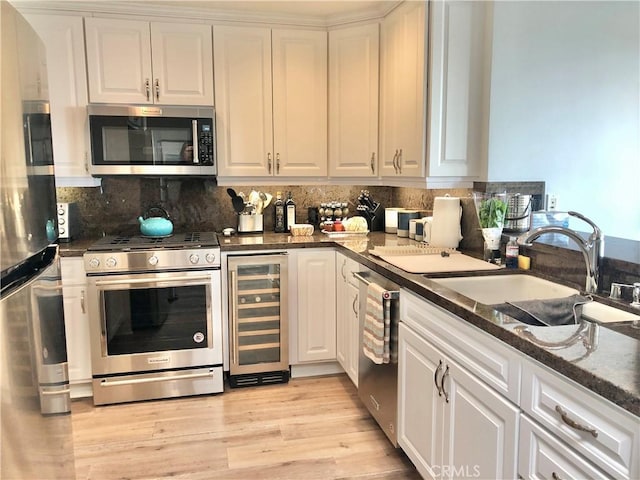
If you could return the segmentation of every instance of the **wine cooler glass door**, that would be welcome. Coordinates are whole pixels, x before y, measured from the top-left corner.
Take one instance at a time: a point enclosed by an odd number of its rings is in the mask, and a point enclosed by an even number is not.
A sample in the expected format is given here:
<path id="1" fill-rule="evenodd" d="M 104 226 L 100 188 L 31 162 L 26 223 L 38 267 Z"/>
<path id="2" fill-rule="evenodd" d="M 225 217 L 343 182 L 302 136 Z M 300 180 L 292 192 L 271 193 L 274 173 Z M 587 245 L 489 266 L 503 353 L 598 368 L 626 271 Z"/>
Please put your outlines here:
<path id="1" fill-rule="evenodd" d="M 282 370 L 288 369 L 287 304 L 286 300 L 287 284 L 287 255 L 270 255 L 268 256 L 230 257 L 228 263 L 231 324 L 231 354 L 230 373 L 234 375 Z"/>

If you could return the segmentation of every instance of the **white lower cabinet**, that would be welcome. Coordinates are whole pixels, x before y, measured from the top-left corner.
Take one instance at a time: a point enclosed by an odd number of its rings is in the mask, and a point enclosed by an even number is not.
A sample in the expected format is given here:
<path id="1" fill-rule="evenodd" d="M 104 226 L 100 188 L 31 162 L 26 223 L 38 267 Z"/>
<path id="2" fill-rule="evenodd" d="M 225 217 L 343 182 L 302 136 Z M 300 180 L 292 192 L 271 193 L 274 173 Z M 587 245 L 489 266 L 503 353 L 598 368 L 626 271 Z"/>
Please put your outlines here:
<path id="1" fill-rule="evenodd" d="M 87 397 L 92 396 L 91 382 L 92 378 L 88 311 L 86 307 L 86 276 L 82 257 L 61 257 L 61 264 L 65 326 L 69 376 L 72 398 Z"/>
<path id="2" fill-rule="evenodd" d="M 516 474 L 516 461 L 519 409 L 473 376 L 405 324 L 401 323 L 399 330 L 399 404 L 398 421 L 399 429 L 398 442 L 424 478 L 514 478 Z"/>
<path id="3" fill-rule="evenodd" d="M 297 361 L 302 362 L 336 361 L 336 275 L 335 250 L 326 248 L 317 249 L 302 249 L 295 251 L 297 278 L 294 283 L 297 300 Z"/>
<path id="4" fill-rule="evenodd" d="M 336 358 L 356 387 L 358 383 L 359 339 L 359 290 L 353 272 L 359 271 L 359 264 L 355 261 L 336 251 Z"/>

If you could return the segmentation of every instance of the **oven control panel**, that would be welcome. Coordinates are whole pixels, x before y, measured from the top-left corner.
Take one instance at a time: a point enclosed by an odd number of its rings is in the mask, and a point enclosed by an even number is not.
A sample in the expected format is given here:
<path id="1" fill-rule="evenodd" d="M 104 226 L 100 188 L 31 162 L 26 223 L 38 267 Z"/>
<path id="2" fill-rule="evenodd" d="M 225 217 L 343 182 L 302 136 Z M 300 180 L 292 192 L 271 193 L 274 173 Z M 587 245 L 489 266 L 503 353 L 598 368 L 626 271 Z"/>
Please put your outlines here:
<path id="1" fill-rule="evenodd" d="M 186 249 L 168 249 L 113 252 L 104 251 L 89 251 L 84 254 L 85 269 L 88 275 L 110 273 L 123 273 L 157 271 L 193 270 L 202 269 L 220 269 L 220 248 L 202 248 Z"/>

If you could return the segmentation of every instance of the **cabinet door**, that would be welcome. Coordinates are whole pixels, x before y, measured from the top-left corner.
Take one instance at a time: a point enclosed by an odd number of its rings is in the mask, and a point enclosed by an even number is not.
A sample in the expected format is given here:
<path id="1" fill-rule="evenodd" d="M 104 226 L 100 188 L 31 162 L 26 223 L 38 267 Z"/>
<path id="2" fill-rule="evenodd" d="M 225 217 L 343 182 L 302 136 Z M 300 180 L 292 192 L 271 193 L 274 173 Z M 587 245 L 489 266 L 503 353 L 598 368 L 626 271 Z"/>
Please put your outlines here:
<path id="1" fill-rule="evenodd" d="M 475 477 L 480 478 L 517 478 L 517 453 L 519 409 L 493 390 L 485 385 L 454 362 L 447 360 L 442 384 L 445 395 L 446 412 L 444 417 L 442 466 L 448 469 L 441 472 L 443 478 Z"/>
<path id="2" fill-rule="evenodd" d="M 86 125 L 87 88 L 83 25 L 82 17 L 76 16 L 44 15 L 25 15 L 47 47 L 47 58 L 50 95 L 51 122 L 56 182 L 57 186 L 98 186 L 101 180 L 91 177 L 88 171 L 88 160 L 89 156 Z"/>
<path id="3" fill-rule="evenodd" d="M 273 59 L 273 133 L 275 153 L 275 175 L 286 176 L 327 176 L 327 32 L 319 31 L 289 30 L 276 30 L 272 31 Z"/>
<path id="4" fill-rule="evenodd" d="M 85 18 L 86 48 L 90 103 L 123 103 L 146 104 L 153 103 L 152 90 L 152 74 L 150 32 L 148 22 L 117 19 L 92 18 Z"/>
<path id="5" fill-rule="evenodd" d="M 272 98 L 271 63 L 271 33 L 269 28 L 249 27 L 214 26 L 215 98 L 217 122 L 218 160 L 218 176 L 265 176 L 273 174 Z"/>
<path id="6" fill-rule="evenodd" d="M 63 287 L 63 295 L 65 322 L 65 330 L 67 349 L 68 367 L 72 398 L 84 396 L 91 396 L 91 383 L 92 377 L 89 326 L 89 318 L 85 303 L 86 289 L 86 278 L 84 270 L 83 258 L 61 258 L 61 271 Z"/>
<path id="7" fill-rule="evenodd" d="M 381 159 L 380 174 L 385 175 L 419 177 L 424 175 L 426 132 L 426 85 L 427 7 L 425 2 L 406 2 L 386 17 L 382 24 L 381 75 Z"/>
<path id="8" fill-rule="evenodd" d="M 435 382 L 436 374 L 439 380 L 444 372 L 441 353 L 401 322 L 399 326 L 398 391 L 398 442 L 424 478 L 436 478 L 441 474 L 438 470 L 442 438 L 442 420 L 445 402 L 439 397 Z"/>
<path id="9" fill-rule="evenodd" d="M 336 357 L 338 361 L 347 374 L 349 366 L 349 333 L 348 326 L 349 320 L 349 310 L 348 306 L 350 293 L 346 275 L 347 257 L 340 253 L 336 253 Z"/>
<path id="10" fill-rule="evenodd" d="M 329 31 L 329 175 L 338 177 L 361 176 L 369 177 L 378 175 L 378 149 L 379 44 L 379 23 L 366 25 Z"/>
<path id="11" fill-rule="evenodd" d="M 440 1 L 431 3 L 432 13 L 431 38 L 431 61 L 429 91 L 430 103 L 428 176 L 465 176 L 478 175 L 480 168 L 486 160 L 486 144 L 483 148 L 487 119 L 485 107 L 488 83 L 485 66 L 490 55 L 485 40 L 485 19 L 488 2 L 461 1 Z"/>
<path id="12" fill-rule="evenodd" d="M 358 270 L 359 264 L 340 253 L 336 252 L 336 356 L 338 361 L 357 388 L 358 382 L 359 342 L 359 321 L 358 317 L 359 309 L 359 286 L 351 273 Z"/>
<path id="13" fill-rule="evenodd" d="M 211 26 L 207 25 L 151 22 L 151 42 L 152 54 L 154 102 L 160 104 L 183 105 L 213 105 L 214 98 L 213 91 L 213 71 L 212 38 Z"/>
<path id="14" fill-rule="evenodd" d="M 298 274 L 297 283 L 298 311 L 298 359 L 303 362 L 336 360 L 336 302 L 335 251 L 327 249 L 314 249 L 318 251 L 303 251 L 297 252 L 297 270 Z"/>
<path id="15" fill-rule="evenodd" d="M 356 387 L 358 386 L 359 360 L 359 350 L 360 346 L 359 337 L 359 288 L 349 283 L 348 285 L 347 312 L 345 329 L 347 346 L 346 355 L 346 366 L 345 370 Z"/>

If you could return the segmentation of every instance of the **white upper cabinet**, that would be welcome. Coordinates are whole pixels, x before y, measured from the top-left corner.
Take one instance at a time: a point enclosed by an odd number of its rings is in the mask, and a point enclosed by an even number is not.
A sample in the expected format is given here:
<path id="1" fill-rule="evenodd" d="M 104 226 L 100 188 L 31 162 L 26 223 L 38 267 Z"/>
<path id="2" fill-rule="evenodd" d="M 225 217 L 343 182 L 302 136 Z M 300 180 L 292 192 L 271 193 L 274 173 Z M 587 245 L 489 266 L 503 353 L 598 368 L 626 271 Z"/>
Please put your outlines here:
<path id="1" fill-rule="evenodd" d="M 216 96 L 218 176 L 258 176 L 273 175 L 273 137 L 271 64 L 271 31 L 267 28 L 213 26 Z"/>
<path id="2" fill-rule="evenodd" d="M 381 46 L 381 86 L 380 153 L 380 175 L 387 176 L 420 177 L 424 175 L 427 113 L 426 94 L 426 79 L 428 31 L 428 15 L 426 2 L 404 2 L 386 17 L 382 23 Z"/>
<path id="3" fill-rule="evenodd" d="M 276 174 L 291 176 L 327 176 L 327 32 L 321 31 L 287 30 L 276 29 L 272 31 L 274 145 L 276 158 Z"/>
<path id="4" fill-rule="evenodd" d="M 207 25 L 152 22 L 97 18 L 85 18 L 85 27 L 90 103 L 168 104 L 173 105 L 213 105 L 213 71 L 211 27 Z"/>
<path id="5" fill-rule="evenodd" d="M 24 16 L 36 31 L 46 46 L 50 103 L 52 136 L 56 181 L 56 186 L 95 186 L 100 184 L 100 179 L 91 177 L 88 171 L 89 153 L 87 137 L 87 88 L 83 25 L 82 16 L 73 16 L 30 14 Z"/>
<path id="6" fill-rule="evenodd" d="M 378 175 L 378 117 L 379 79 L 379 23 L 338 29 L 329 31 L 329 175 L 335 177 L 374 177 Z"/>
<path id="7" fill-rule="evenodd" d="M 429 93 L 430 99 L 428 176 L 478 176 L 486 160 L 486 126 L 488 122 L 486 102 L 488 98 L 488 73 L 487 62 L 490 58 L 485 40 L 487 9 L 491 8 L 489 2 L 463 1 L 438 1 L 430 4 L 432 21 L 431 28 L 431 64 L 429 82 Z"/>
<path id="8" fill-rule="evenodd" d="M 322 31 L 278 30 L 256 27 L 214 26 L 214 47 L 217 117 L 219 177 L 274 176 L 283 177 L 305 176 L 326 176 L 327 172 L 327 33 Z"/>

